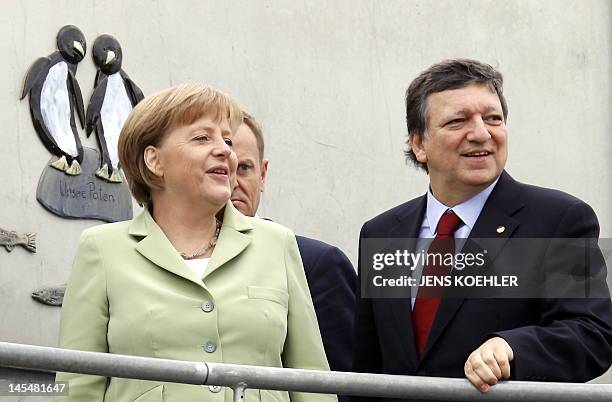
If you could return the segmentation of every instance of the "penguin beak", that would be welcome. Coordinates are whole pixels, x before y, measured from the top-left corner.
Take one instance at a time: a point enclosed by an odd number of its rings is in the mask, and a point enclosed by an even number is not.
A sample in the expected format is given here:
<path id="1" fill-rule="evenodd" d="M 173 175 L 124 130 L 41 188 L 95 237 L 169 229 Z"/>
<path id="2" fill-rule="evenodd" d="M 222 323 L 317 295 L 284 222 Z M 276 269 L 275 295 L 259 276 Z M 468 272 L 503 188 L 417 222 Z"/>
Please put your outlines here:
<path id="1" fill-rule="evenodd" d="M 76 41 L 73 42 L 73 47 L 80 55 L 84 57 L 85 55 L 84 49 L 83 48 L 80 42 Z"/>
<path id="2" fill-rule="evenodd" d="M 110 49 L 107 53 L 107 58 L 106 56 L 105 64 L 107 65 L 111 63 L 116 60 L 116 54 L 111 50 Z"/>

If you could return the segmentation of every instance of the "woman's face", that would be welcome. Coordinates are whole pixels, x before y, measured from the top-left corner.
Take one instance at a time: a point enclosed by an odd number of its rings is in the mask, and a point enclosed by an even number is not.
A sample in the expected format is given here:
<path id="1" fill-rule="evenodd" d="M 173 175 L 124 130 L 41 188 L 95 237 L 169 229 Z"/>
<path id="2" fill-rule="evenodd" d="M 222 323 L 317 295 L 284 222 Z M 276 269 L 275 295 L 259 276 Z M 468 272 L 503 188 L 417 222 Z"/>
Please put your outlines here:
<path id="1" fill-rule="evenodd" d="M 233 189 L 237 165 L 237 158 L 231 147 L 231 140 L 232 134 L 227 118 L 223 117 L 220 121 L 215 121 L 209 117 L 203 117 L 190 125 L 177 127 L 167 132 L 159 147 L 148 147 L 145 151 L 145 160 L 153 173 L 163 178 L 164 187 L 163 192 L 179 201 L 186 201 L 180 205 L 197 205 L 208 204 L 221 208 L 229 199 Z"/>

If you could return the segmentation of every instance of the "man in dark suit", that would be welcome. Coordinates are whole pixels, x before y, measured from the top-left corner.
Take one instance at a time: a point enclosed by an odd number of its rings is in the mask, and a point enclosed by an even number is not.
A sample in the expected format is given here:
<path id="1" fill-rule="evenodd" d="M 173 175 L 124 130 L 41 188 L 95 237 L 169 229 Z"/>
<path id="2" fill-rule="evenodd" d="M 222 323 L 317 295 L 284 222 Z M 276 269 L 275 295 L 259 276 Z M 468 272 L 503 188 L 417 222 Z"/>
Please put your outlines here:
<path id="1" fill-rule="evenodd" d="M 350 371 L 351 367 L 353 326 L 356 280 L 355 270 L 345 254 L 338 248 L 320 241 L 300 236 L 296 236 L 322 337 L 325 350 L 331 370 L 338 371 Z M 264 142 L 261 128 L 252 116 L 245 113 L 243 123 L 233 137 L 233 149 L 238 157 L 237 184 L 231 198 L 233 204 L 243 215 L 256 216 L 261 194 L 264 190 L 266 174 L 269 163 L 264 157 Z"/>
<path id="2" fill-rule="evenodd" d="M 446 60 L 427 69 L 412 82 L 406 93 L 406 106 L 409 150 L 406 157 L 429 174 L 430 184 L 427 194 L 387 211 L 365 223 L 360 233 L 359 286 L 355 326 L 354 371 L 376 373 L 452 377 L 465 377 L 484 393 L 501 379 L 555 381 L 587 381 L 605 372 L 612 363 L 612 311 L 605 276 L 605 265 L 598 248 L 593 259 L 573 260 L 571 268 L 581 267 L 598 291 L 595 298 L 534 297 L 528 290 L 522 298 L 472 298 L 467 294 L 446 298 L 438 283 L 437 293 L 419 293 L 431 289 L 433 285 L 417 281 L 399 297 L 369 297 L 374 277 L 380 272 L 365 255 L 374 247 L 383 252 L 386 246 L 371 246 L 376 239 L 386 238 L 389 244 L 401 238 L 415 252 L 421 249 L 414 244 L 430 238 L 432 248 L 449 241 L 453 254 L 460 249 L 454 240 L 461 238 L 476 239 L 498 239 L 486 259 L 493 263 L 518 257 L 514 238 L 542 238 L 543 245 L 552 238 L 598 239 L 599 223 L 591 207 L 573 196 L 558 191 L 518 183 L 504 169 L 507 157 L 507 107 L 502 88 L 502 75 L 489 65 L 472 60 Z M 534 257 L 527 261 L 538 273 L 549 274 L 560 267 L 558 257 L 549 250 L 543 254 L 529 253 Z M 433 264 L 422 264 L 410 273 L 415 279 L 431 275 Z M 444 272 L 451 278 L 459 272 L 451 269 Z M 581 294 L 577 283 L 571 295 Z M 569 247 L 558 247 L 557 251 L 566 252 Z M 571 282 L 563 281 L 564 286 L 572 287 Z"/>

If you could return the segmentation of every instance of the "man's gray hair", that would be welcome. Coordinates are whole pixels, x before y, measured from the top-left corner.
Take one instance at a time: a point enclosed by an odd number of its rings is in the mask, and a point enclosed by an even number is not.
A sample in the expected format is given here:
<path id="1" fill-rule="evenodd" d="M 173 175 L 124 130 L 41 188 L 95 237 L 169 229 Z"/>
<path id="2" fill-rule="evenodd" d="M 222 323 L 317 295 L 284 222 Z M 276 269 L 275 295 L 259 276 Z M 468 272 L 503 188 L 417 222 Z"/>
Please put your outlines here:
<path id="1" fill-rule="evenodd" d="M 423 72 L 412 81 L 406 92 L 406 120 L 409 140 L 411 136 L 416 135 L 422 138 L 426 132 L 428 119 L 427 98 L 430 94 L 450 90 L 462 88 L 472 84 L 484 84 L 497 93 L 500 101 L 505 122 L 508 114 L 507 104 L 503 92 L 503 78 L 501 73 L 496 70 L 491 65 L 470 59 L 449 59 L 433 65 Z M 417 160 L 415 153 L 410 149 L 405 151 L 406 160 L 427 171 L 427 166 Z"/>

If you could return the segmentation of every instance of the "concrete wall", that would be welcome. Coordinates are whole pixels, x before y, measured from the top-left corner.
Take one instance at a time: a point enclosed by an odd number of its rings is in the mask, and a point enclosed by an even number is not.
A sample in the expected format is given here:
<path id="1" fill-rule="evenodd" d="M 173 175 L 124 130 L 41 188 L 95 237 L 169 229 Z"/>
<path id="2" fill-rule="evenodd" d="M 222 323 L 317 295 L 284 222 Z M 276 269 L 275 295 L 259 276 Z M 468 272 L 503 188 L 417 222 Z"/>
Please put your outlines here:
<path id="1" fill-rule="evenodd" d="M 98 33 L 111 33 L 123 43 L 124 68 L 146 93 L 187 81 L 205 82 L 229 93 L 262 122 L 267 140 L 267 156 L 271 161 L 268 186 L 260 213 L 301 233 L 341 246 L 355 263 L 360 224 L 382 211 L 425 192 L 427 177 L 403 162 L 405 136 L 403 94 L 412 77 L 433 63 L 448 57 L 472 57 L 491 63 L 505 73 L 509 115 L 510 155 L 507 168 L 518 180 L 565 190 L 592 204 L 600 219 L 603 236 L 612 237 L 612 81 L 612 4 L 609 0 L 453 1 L 378 1 L 372 0 L 334 1 L 101 1 L 66 0 L 53 2 L 4 0 L 0 20 L 0 74 L 0 184 L 0 228 L 39 233 L 39 253 L 32 255 L 19 248 L 10 254 L 0 249 L 0 336 L 1 340 L 56 346 L 59 309 L 36 304 L 28 295 L 33 288 L 66 281 L 80 232 L 98 221 L 60 219 L 43 209 L 36 200 L 36 184 L 50 155 L 34 133 L 26 101 L 18 101 L 25 73 L 34 60 L 55 50 L 54 38 L 59 28 L 67 23 L 79 26 L 87 37 L 89 50 Z M 95 71 L 90 52 L 80 65 L 77 75 L 86 103 L 91 93 Z M 95 148 L 95 142 L 82 136 L 84 143 Z"/>

